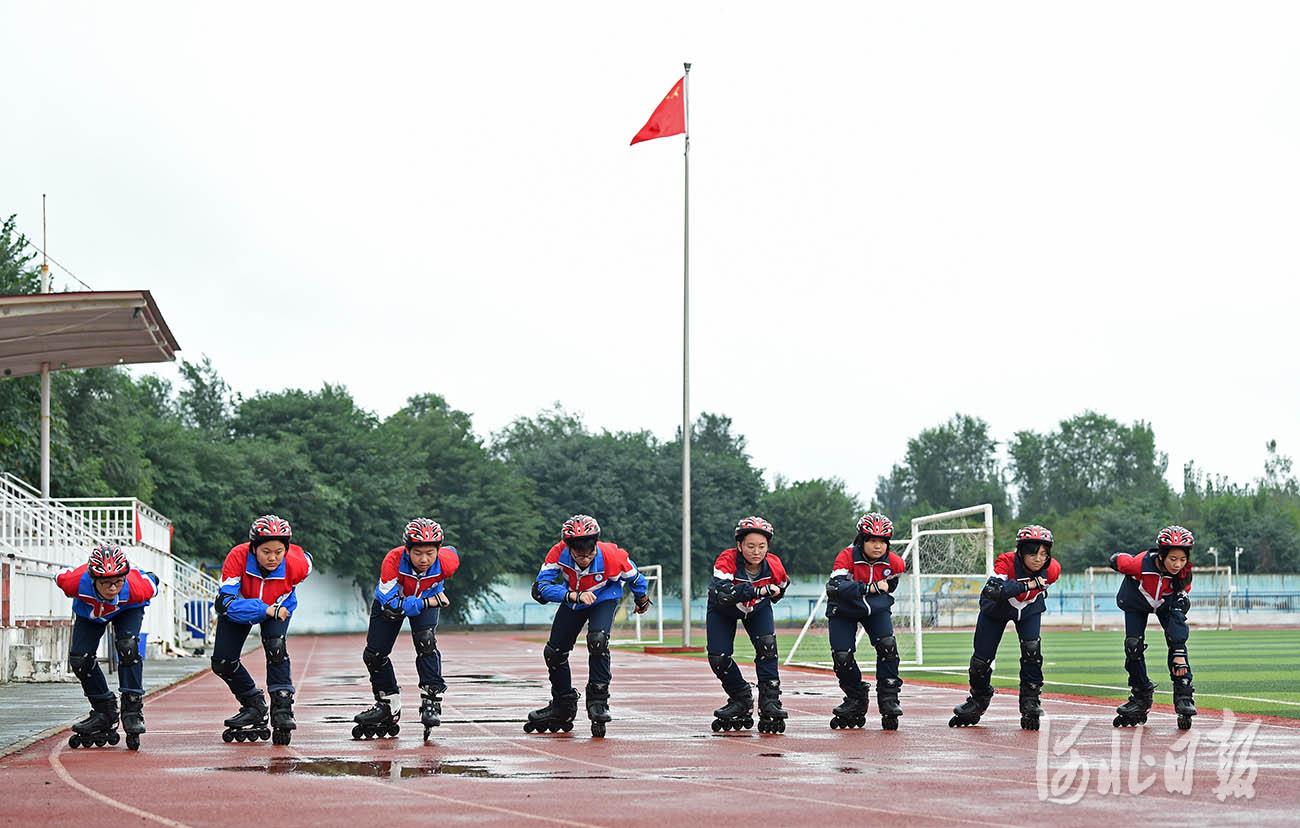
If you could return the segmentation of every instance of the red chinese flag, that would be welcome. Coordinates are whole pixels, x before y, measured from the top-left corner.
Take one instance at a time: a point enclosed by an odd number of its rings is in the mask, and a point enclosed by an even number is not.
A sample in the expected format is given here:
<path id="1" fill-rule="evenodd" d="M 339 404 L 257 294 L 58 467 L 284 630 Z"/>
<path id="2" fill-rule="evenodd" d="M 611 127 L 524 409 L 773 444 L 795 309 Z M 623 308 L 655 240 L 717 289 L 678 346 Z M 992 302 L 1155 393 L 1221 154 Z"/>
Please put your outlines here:
<path id="1" fill-rule="evenodd" d="M 631 139 L 630 146 L 640 142 L 684 133 L 686 128 L 685 121 L 685 105 L 683 91 L 684 77 L 676 82 L 638 133 Z"/>

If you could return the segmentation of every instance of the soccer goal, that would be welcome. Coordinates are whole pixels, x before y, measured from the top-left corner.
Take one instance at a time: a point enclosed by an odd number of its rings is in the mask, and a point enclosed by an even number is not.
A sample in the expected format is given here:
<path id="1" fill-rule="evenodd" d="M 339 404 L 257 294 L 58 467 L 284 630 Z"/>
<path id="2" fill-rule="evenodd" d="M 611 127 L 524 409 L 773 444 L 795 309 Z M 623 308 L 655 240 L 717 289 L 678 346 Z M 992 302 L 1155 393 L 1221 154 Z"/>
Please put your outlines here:
<path id="1" fill-rule="evenodd" d="M 612 629 L 611 644 L 655 644 L 664 642 L 663 596 L 662 585 L 662 565 L 648 565 L 639 567 L 639 571 L 646 577 L 648 593 L 652 597 L 653 604 L 645 614 L 636 614 L 634 610 L 635 604 L 630 592 L 617 611 Z"/>
<path id="2" fill-rule="evenodd" d="M 891 540 L 891 549 L 905 560 L 907 570 L 900 579 L 892 616 L 902 664 L 919 667 L 924 665 L 923 633 L 972 626 L 977 618 L 979 592 L 993 570 L 993 506 L 985 504 L 919 517 L 911 521 L 910 538 Z M 826 596 L 823 590 L 785 659 L 784 664 L 828 668 L 832 666 L 826 626 L 825 609 Z M 858 640 L 864 633 L 859 627 Z"/>
<path id="3" fill-rule="evenodd" d="M 1200 629 L 1231 630 L 1233 623 L 1232 595 L 1233 587 L 1231 566 L 1194 566 L 1191 596 L 1192 609 L 1188 614 L 1188 622 Z M 1088 631 L 1113 627 L 1123 627 L 1124 621 L 1115 604 L 1115 595 L 1124 576 L 1105 566 L 1094 566 L 1087 569 L 1087 594 L 1082 609 L 1082 629 Z"/>

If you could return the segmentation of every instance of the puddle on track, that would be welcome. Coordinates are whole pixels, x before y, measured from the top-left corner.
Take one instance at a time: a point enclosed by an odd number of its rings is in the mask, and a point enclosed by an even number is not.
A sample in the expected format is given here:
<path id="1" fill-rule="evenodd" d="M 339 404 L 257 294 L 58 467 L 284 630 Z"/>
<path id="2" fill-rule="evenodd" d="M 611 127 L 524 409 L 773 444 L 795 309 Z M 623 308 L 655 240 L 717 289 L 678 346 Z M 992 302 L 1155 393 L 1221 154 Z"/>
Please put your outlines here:
<path id="1" fill-rule="evenodd" d="M 635 775 L 591 774 L 560 772 L 505 772 L 492 769 L 476 760 L 465 762 L 446 762 L 428 759 L 392 760 L 354 760 L 334 758 L 303 758 L 273 757 L 267 763 L 208 768 L 212 770 L 277 775 L 302 775 L 326 777 L 354 777 L 388 779 L 392 780 L 442 776 L 496 779 L 554 779 L 599 780 L 636 778 Z"/>

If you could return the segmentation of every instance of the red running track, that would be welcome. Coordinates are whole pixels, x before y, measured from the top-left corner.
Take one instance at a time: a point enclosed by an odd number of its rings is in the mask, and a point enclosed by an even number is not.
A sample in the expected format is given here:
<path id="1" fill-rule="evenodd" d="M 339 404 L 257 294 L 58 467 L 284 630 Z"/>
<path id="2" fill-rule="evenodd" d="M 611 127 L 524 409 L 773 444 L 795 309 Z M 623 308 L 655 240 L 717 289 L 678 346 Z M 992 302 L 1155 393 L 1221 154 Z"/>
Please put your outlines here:
<path id="1" fill-rule="evenodd" d="M 1022 732 L 1014 695 L 999 695 L 979 727 L 954 730 L 946 726 L 951 707 L 965 696 L 953 688 L 907 683 L 900 731 L 882 732 L 873 714 L 866 730 L 830 731 L 829 710 L 840 698 L 832 675 L 809 670 L 783 673 L 790 727 L 784 735 L 713 735 L 710 711 L 724 699 L 705 661 L 616 651 L 609 737 L 593 741 L 582 713 L 572 734 L 524 735 L 521 720 L 548 697 L 540 643 L 505 634 L 441 635 L 448 684 L 443 726 L 422 744 L 411 644 L 405 636 L 393 655 L 405 692 L 407 722 L 398 740 L 359 742 L 350 739 L 351 717 L 370 703 L 359 637 L 292 637 L 299 729 L 289 747 L 220 741 L 221 721 L 237 708 L 222 683 L 209 673 L 150 697 L 145 705 L 149 731 L 138 754 L 115 748 L 70 751 L 66 732 L 2 759 L 0 820 L 7 824 L 71 825 L 92 822 L 180 825 L 414 824 L 434 819 L 441 825 L 685 826 L 874 824 L 1016 826 L 1049 820 L 1053 828 L 1076 825 L 1185 825 L 1194 818 L 1218 825 L 1295 825 L 1300 793 L 1300 727 L 1275 720 L 1261 721 L 1249 745 L 1237 745 L 1235 767 L 1254 789 L 1252 797 L 1216 797 L 1224 740 L 1223 713 L 1201 715 L 1190 736 L 1177 732 L 1170 712 L 1155 712 L 1146 728 L 1114 731 L 1110 707 L 1075 699 L 1044 697 L 1051 731 Z M 1191 794 L 1178 792 L 1192 737 Z M 1086 792 L 1072 804 L 1042 800 L 1075 798 L 1087 763 Z M 580 685 L 586 672 L 581 648 L 572 659 Z M 260 652 L 245 659 L 261 681 Z M 1079 726 L 1078 739 L 1061 744 Z M 1101 774 L 1102 763 L 1119 775 Z"/>

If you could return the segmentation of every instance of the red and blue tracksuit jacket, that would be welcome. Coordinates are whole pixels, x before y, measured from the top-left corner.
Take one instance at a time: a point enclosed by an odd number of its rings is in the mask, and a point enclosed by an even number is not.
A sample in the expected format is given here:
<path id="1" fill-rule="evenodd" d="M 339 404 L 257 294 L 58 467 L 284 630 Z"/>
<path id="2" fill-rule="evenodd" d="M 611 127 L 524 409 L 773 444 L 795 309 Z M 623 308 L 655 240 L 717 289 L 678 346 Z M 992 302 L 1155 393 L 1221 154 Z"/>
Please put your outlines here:
<path id="1" fill-rule="evenodd" d="M 312 573 L 312 560 L 311 555 L 296 544 L 290 544 L 287 552 L 277 568 L 269 573 L 262 570 L 249 543 L 245 541 L 231 549 L 222 567 L 222 582 L 216 600 L 217 609 L 231 620 L 243 624 L 255 624 L 267 619 L 267 608 L 278 605 L 288 610 L 291 616 L 297 605 L 295 587 Z"/>
<path id="2" fill-rule="evenodd" d="M 708 610 L 726 609 L 736 611 L 742 616 L 748 615 L 764 602 L 774 603 L 780 600 L 789 584 L 789 578 L 778 556 L 769 552 L 761 564 L 758 574 L 751 577 L 746 570 L 743 555 L 738 548 L 733 547 L 721 552 L 715 562 L 708 593 Z M 784 591 L 775 599 L 757 596 L 757 588 L 774 583 Z"/>
<path id="3" fill-rule="evenodd" d="M 998 556 L 994 563 L 994 578 L 1000 578 L 1003 582 L 1000 594 L 996 600 L 980 595 L 980 612 L 990 617 L 1008 620 L 1017 620 L 1044 612 L 1046 590 L 1035 587 L 1029 589 L 1024 581 L 1040 576 L 1049 585 L 1057 581 L 1061 573 L 1060 563 L 1054 558 L 1050 558 L 1044 569 L 1036 573 L 1028 572 L 1016 551 L 1009 551 Z"/>
<path id="4" fill-rule="evenodd" d="M 411 597 L 426 598 L 445 592 L 445 581 L 457 571 L 460 561 L 457 550 L 449 545 L 440 547 L 436 557 L 429 569 L 422 573 L 415 573 L 405 546 L 400 546 L 389 551 L 382 562 L 379 581 L 374 591 L 374 596 L 381 606 L 392 612 L 400 611 L 403 599 Z"/>
<path id="5" fill-rule="evenodd" d="M 647 590 L 647 581 L 630 558 L 628 552 L 612 542 L 598 541 L 595 557 L 586 569 L 579 570 L 566 544 L 558 542 L 549 550 L 536 578 L 533 591 L 535 597 L 544 602 L 563 603 L 573 610 L 583 611 L 591 608 L 578 603 L 564 601 L 568 591 L 592 591 L 596 597 L 594 604 L 623 598 L 625 584 L 629 585 L 636 598 L 644 597 Z"/>
<path id="6" fill-rule="evenodd" d="M 1121 553 L 1112 556 L 1110 563 L 1111 568 L 1126 576 L 1122 581 L 1116 597 L 1117 606 L 1122 610 L 1149 613 L 1159 610 L 1180 592 L 1190 594 L 1192 587 L 1192 574 L 1189 565 L 1177 575 L 1171 575 L 1162 569 L 1157 560 L 1157 549 L 1153 548 L 1133 555 Z"/>
<path id="7" fill-rule="evenodd" d="M 65 570 L 56 575 L 56 583 L 67 596 L 73 599 L 73 611 L 75 615 L 95 622 L 106 623 L 123 610 L 147 606 L 157 593 L 159 578 L 155 574 L 134 569 L 129 569 L 123 587 L 112 600 L 105 600 L 98 594 L 86 564 Z"/>
<path id="8" fill-rule="evenodd" d="M 828 601 L 835 603 L 834 608 L 828 607 L 828 615 L 839 615 L 851 618 L 868 616 L 874 613 L 889 612 L 895 601 L 893 593 L 897 588 L 899 578 L 905 570 L 905 563 L 901 557 L 891 551 L 879 558 L 873 560 L 867 557 L 863 548 L 851 545 L 838 552 L 827 586 Z M 880 582 L 887 582 L 888 592 L 868 593 L 867 586 Z"/>

